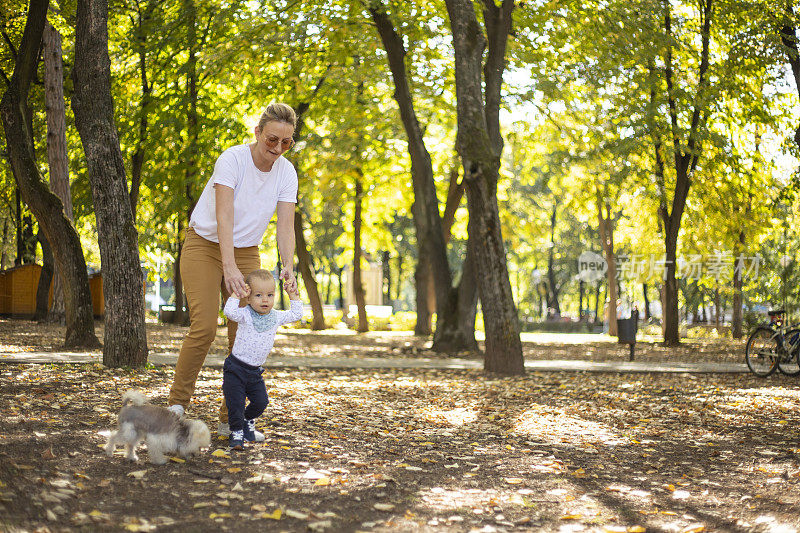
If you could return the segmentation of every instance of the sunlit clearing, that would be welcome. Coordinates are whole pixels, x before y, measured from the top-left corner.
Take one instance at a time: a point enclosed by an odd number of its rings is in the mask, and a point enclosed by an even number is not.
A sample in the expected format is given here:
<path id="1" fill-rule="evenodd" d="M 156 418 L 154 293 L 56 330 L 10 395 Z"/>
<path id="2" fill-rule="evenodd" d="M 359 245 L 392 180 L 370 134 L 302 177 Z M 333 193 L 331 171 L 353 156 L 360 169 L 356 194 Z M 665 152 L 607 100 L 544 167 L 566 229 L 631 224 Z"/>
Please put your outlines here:
<path id="1" fill-rule="evenodd" d="M 780 397 L 800 399 L 800 390 L 796 389 L 788 389 L 781 387 L 766 386 L 764 387 L 741 389 L 737 389 L 735 393 L 747 395 L 765 395 L 771 397 Z"/>
<path id="2" fill-rule="evenodd" d="M 769 533 L 796 533 L 797 529 L 794 527 L 787 524 L 783 524 L 777 521 L 773 516 L 767 515 L 762 515 L 755 520 L 755 523 L 760 526 L 762 531 Z"/>
<path id="3" fill-rule="evenodd" d="M 512 505 L 524 505 L 529 504 L 527 499 L 532 491 L 528 489 L 523 489 L 519 491 L 500 491 L 493 489 L 484 490 L 476 489 L 448 489 L 441 487 L 435 487 L 419 491 L 420 498 L 430 507 L 442 511 L 454 511 L 467 508 L 474 509 L 482 509 L 488 506 Z"/>
<path id="4" fill-rule="evenodd" d="M 440 422 L 444 421 L 453 426 L 459 426 L 473 422 L 478 418 L 478 412 L 475 410 L 467 408 L 458 408 L 445 411 L 431 410 L 427 410 L 426 414 L 429 420 L 436 422 Z"/>
<path id="5" fill-rule="evenodd" d="M 627 439 L 603 424 L 558 413 L 546 413 L 540 412 L 535 409 L 529 409 L 519 416 L 511 431 L 530 436 L 541 442 L 550 443 L 594 444 L 600 442 L 605 445 L 616 445 L 628 443 Z"/>

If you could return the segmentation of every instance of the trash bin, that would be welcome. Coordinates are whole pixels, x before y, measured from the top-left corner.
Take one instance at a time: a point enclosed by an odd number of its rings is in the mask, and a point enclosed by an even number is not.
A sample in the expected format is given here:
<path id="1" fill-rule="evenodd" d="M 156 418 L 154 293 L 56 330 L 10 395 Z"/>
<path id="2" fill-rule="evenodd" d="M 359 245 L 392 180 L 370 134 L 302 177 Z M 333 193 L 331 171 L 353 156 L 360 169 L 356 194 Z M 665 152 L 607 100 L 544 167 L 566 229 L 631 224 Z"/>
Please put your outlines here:
<path id="1" fill-rule="evenodd" d="M 161 323 L 171 323 L 174 319 L 175 309 L 176 309 L 174 305 L 159 305 L 158 318 Z"/>
<path id="2" fill-rule="evenodd" d="M 163 304 L 159 305 L 159 309 L 158 313 L 159 321 L 163 323 L 173 323 L 176 310 L 175 305 Z M 187 314 L 189 309 L 184 305 L 184 310 Z"/>
<path id="3" fill-rule="evenodd" d="M 630 344 L 630 361 L 634 361 L 634 349 L 638 324 L 637 325 L 638 320 L 635 318 L 630 318 L 626 319 L 617 319 L 618 333 L 618 344 Z"/>

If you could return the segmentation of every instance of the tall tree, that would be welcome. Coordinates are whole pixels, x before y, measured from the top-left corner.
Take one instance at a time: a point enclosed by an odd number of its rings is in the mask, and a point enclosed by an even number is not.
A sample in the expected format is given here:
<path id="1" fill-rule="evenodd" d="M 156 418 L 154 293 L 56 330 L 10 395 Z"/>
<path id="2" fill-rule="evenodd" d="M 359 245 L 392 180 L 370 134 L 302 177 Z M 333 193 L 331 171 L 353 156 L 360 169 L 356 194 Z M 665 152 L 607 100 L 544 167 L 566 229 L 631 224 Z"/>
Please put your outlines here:
<path id="1" fill-rule="evenodd" d="M 129 197 L 132 213 L 135 221 L 137 217 L 137 204 L 139 199 L 143 169 L 146 157 L 146 146 L 148 135 L 149 117 L 152 100 L 152 87 L 149 79 L 148 62 L 148 31 L 153 31 L 149 25 L 155 9 L 162 2 L 148 1 L 143 4 L 135 3 L 135 12 L 131 16 L 134 33 L 135 50 L 138 61 L 140 88 L 138 127 L 138 135 L 133 153 L 131 157 L 131 176 L 129 192 Z"/>
<path id="2" fill-rule="evenodd" d="M 69 178 L 66 132 L 66 118 L 63 85 L 63 68 L 61 36 L 57 29 L 48 22 L 44 28 L 43 45 L 45 96 L 47 121 L 47 147 L 50 189 L 62 200 L 66 217 L 73 220 L 73 210 Z M 53 300 L 50 312 L 54 320 L 63 320 L 64 310 L 63 281 L 56 267 L 53 278 Z M 52 257 L 52 253 L 44 255 Z"/>
<path id="3" fill-rule="evenodd" d="M 428 323 L 426 311 L 427 299 L 419 297 L 427 295 L 428 279 L 432 275 L 435 291 L 436 313 L 437 320 L 432 349 L 441 352 L 456 352 L 476 347 L 474 333 L 462 329 L 463 321 L 459 304 L 459 289 L 453 287 L 452 275 L 446 252 L 446 243 L 449 237 L 449 229 L 461 196 L 459 186 L 451 181 L 449 203 L 446 210 L 449 224 L 446 231 L 440 216 L 431 158 L 425 143 L 423 129 L 419 122 L 406 68 L 406 50 L 402 36 L 398 34 L 382 2 L 370 3 L 369 12 L 383 43 L 395 87 L 394 96 L 407 137 L 414 197 L 412 209 L 419 251 L 419 261 L 415 278 L 417 282 L 417 326 L 414 332 L 423 333 L 419 327 Z M 462 276 L 462 283 L 473 286 L 474 279 Z"/>
<path id="4" fill-rule="evenodd" d="M 55 265 L 51 249 L 40 227 L 37 233 L 37 239 L 42 248 L 43 262 L 40 273 L 36 296 L 36 302 L 33 320 L 41 322 L 48 320 L 49 312 L 49 302 L 50 290 L 54 276 Z"/>
<path id="5" fill-rule="evenodd" d="M 670 346 L 680 344 L 678 304 L 678 286 L 676 276 L 678 240 L 682 219 L 694 173 L 702 152 L 702 139 L 708 112 L 708 85 L 709 53 L 714 0 L 700 0 L 700 59 L 697 72 L 697 83 L 692 101 L 691 117 L 687 128 L 680 124 L 679 98 L 673 54 L 675 37 L 673 32 L 672 7 L 669 0 L 664 0 L 663 15 L 663 28 L 665 39 L 663 78 L 669 115 L 669 137 L 672 141 L 674 183 L 670 186 L 665 168 L 665 147 L 658 131 L 654 131 L 656 164 L 655 175 L 661 193 L 658 213 L 664 225 L 665 266 L 663 319 L 664 323 L 664 343 Z M 666 191 L 669 187 L 673 190 L 671 201 Z"/>
<path id="6" fill-rule="evenodd" d="M 186 108 L 186 128 L 183 155 L 186 162 L 184 167 L 184 189 L 188 206 L 185 222 L 187 226 L 196 201 L 193 191 L 199 176 L 199 125 L 198 102 L 199 98 L 198 75 L 198 54 L 201 44 L 198 40 L 197 29 L 197 7 L 194 0 L 183 0 L 182 5 L 184 13 L 186 28 L 186 48 L 189 53 L 184 68 L 186 76 L 186 92 L 184 101 Z M 175 278 L 176 311 L 174 317 L 174 324 L 188 324 L 189 312 L 183 305 L 183 292 L 180 266 L 183 232 L 179 231 L 177 235 L 177 243 L 178 251 L 174 268 Z M 179 219 L 179 226 L 185 223 Z"/>
<path id="7" fill-rule="evenodd" d="M 353 290 L 357 308 L 358 318 L 356 330 L 361 333 L 369 331 L 368 319 L 366 313 L 365 290 L 363 285 L 361 264 L 362 258 L 362 214 L 364 190 L 363 189 L 363 172 L 359 166 L 354 171 L 355 182 L 353 231 L 354 237 L 352 282 Z"/>
<path id="8" fill-rule="evenodd" d="M 497 195 L 497 186 L 503 142 L 500 132 L 499 117 L 506 47 L 512 24 L 513 0 L 503 0 L 499 5 L 493 0 L 481 1 L 485 31 L 476 18 L 476 7 L 471 0 L 446 0 L 455 51 L 455 70 L 458 126 L 457 143 L 463 166 L 469 212 L 469 232 L 476 238 L 474 242 L 476 265 L 479 272 L 479 294 L 482 305 L 486 335 L 484 368 L 488 371 L 506 374 L 524 374 L 524 365 L 516 307 L 513 300 L 500 222 Z"/>
<path id="9" fill-rule="evenodd" d="M 312 309 L 312 330 L 321 330 L 326 328 L 324 313 L 316 279 L 314 274 L 313 261 L 303 230 L 303 222 L 301 198 L 298 198 L 298 205 L 295 210 L 294 225 L 296 245 L 296 253 L 298 261 L 298 269 L 302 277 L 308 299 Z M 299 103 L 296 108 L 297 122 L 294 134 L 295 140 L 299 139 L 305 126 L 305 116 L 311 105 L 311 101 L 321 88 L 327 78 L 328 68 L 320 78 L 308 99 Z"/>
<path id="10" fill-rule="evenodd" d="M 107 31 L 108 7 L 106 0 L 79 0 L 77 12 L 73 107 L 86 158 L 94 205 L 103 270 L 103 282 L 106 327 L 104 341 L 103 362 L 108 366 L 143 366 L 147 361 L 147 343 L 144 319 L 144 305 L 143 276 L 140 264 L 137 233 L 134 226 L 123 161 L 113 113 Z"/>
<path id="11" fill-rule="evenodd" d="M 63 205 L 59 198 L 49 190 L 38 170 L 33 151 L 33 135 L 26 118 L 29 112 L 27 101 L 31 82 L 35 74 L 48 5 L 47 0 L 31 0 L 23 36 L 17 55 L 13 73 L 0 103 L 0 113 L 2 117 L 9 158 L 19 190 L 38 221 L 52 247 L 55 260 L 64 278 L 65 319 L 66 323 L 65 346 L 70 347 L 93 347 L 99 344 L 95 335 L 91 301 L 86 266 L 80 241 L 73 225 L 65 215 Z"/>
<path id="12" fill-rule="evenodd" d="M 783 16 L 783 23 L 780 28 L 780 32 L 781 42 L 784 47 L 786 59 L 790 66 L 795 84 L 796 91 L 800 96 L 800 53 L 798 50 L 798 40 L 796 28 L 797 24 L 793 0 L 786 0 L 785 9 Z M 800 125 L 798 125 L 793 138 L 796 145 L 800 148 Z"/>
<path id="13" fill-rule="evenodd" d="M 618 336 L 617 319 L 617 303 L 618 299 L 616 262 L 614 254 L 614 233 L 615 219 L 608 193 L 608 185 L 604 183 L 604 191 L 598 185 L 596 189 L 596 202 L 598 217 L 598 228 L 600 236 L 602 249 L 604 253 L 606 262 L 608 268 L 606 273 L 608 290 L 607 308 L 609 328 L 608 333 L 612 336 Z"/>

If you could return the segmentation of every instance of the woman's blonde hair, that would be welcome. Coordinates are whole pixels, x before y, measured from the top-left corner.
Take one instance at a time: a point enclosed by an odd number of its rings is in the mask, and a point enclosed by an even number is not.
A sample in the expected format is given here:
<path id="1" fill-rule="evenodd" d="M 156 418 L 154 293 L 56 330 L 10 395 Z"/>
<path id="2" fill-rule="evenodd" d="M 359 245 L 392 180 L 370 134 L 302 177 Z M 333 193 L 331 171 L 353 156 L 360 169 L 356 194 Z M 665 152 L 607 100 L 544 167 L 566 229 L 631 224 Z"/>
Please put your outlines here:
<path id="1" fill-rule="evenodd" d="M 295 128 L 297 119 L 296 114 L 293 108 L 285 103 L 273 102 L 268 105 L 262 114 L 257 126 L 261 130 L 268 122 L 282 122 L 288 124 Z"/>

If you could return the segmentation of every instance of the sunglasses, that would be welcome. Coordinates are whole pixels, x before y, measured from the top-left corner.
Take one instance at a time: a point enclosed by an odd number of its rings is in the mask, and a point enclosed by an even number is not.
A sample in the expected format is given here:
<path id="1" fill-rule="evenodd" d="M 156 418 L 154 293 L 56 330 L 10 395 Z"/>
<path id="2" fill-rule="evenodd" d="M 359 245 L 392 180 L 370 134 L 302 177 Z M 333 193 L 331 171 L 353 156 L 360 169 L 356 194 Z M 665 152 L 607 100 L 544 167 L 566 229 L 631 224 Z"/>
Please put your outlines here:
<path id="1" fill-rule="evenodd" d="M 288 138 L 282 139 L 273 135 L 269 135 L 264 138 L 265 145 L 269 148 L 274 148 L 280 144 L 282 151 L 286 151 L 292 147 L 294 143 L 294 139 Z"/>

